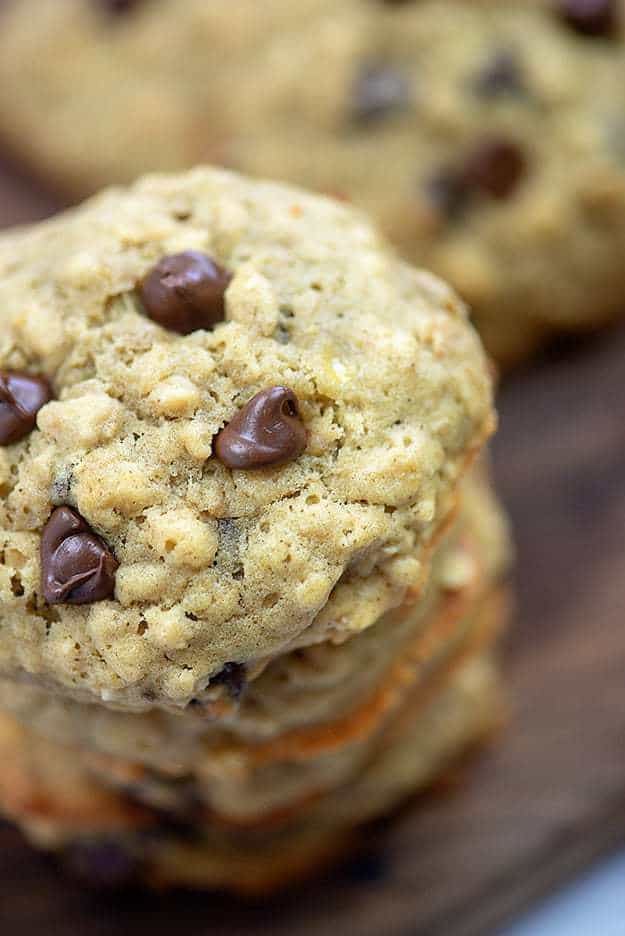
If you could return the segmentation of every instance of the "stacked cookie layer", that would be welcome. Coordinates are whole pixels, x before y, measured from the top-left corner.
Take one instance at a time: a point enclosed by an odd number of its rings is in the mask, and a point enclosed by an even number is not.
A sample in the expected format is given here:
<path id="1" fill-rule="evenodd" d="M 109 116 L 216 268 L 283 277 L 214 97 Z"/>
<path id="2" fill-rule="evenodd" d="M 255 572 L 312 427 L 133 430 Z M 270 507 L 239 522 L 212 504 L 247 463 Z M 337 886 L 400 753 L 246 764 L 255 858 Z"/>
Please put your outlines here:
<path id="1" fill-rule="evenodd" d="M 36 688 L 3 682 L 0 692 L 0 705 L 17 718 L 2 717 L 1 729 L 3 760 L 13 768 L 0 775 L 0 797 L 5 811 L 41 846 L 60 850 L 83 870 L 105 877 L 142 871 L 152 881 L 261 891 L 303 872 L 343 847 L 353 826 L 383 812 L 405 796 L 427 785 L 459 752 L 496 726 L 501 718 L 501 701 L 492 650 L 506 613 L 506 597 L 498 581 L 506 555 L 502 523 L 488 494 L 473 479 L 467 486 L 468 509 L 438 551 L 426 597 L 419 603 L 401 606 L 343 645 L 322 644 L 276 658 L 247 688 L 234 711 L 238 683 L 231 683 L 226 697 L 213 704 L 225 713 L 207 721 L 205 712 L 180 717 L 165 713 L 127 714 L 69 701 Z M 480 515 L 473 526 L 469 513 L 479 505 Z"/>
<path id="2" fill-rule="evenodd" d="M 487 363 L 457 298 L 439 281 L 398 261 L 359 214 L 333 202 L 269 183 L 252 183 L 227 173 L 199 170 L 182 177 L 151 177 L 128 190 L 106 193 L 76 211 L 0 242 L 2 308 L 0 414 L 1 544 L 0 723 L 0 808 L 42 846 L 65 851 L 107 877 L 138 868 L 148 880 L 261 891 L 302 872 L 340 847 L 352 829 L 431 781 L 454 756 L 497 724 L 501 716 L 493 648 L 506 611 L 500 578 L 507 556 L 506 532 L 483 475 L 467 471 L 494 425 Z"/>

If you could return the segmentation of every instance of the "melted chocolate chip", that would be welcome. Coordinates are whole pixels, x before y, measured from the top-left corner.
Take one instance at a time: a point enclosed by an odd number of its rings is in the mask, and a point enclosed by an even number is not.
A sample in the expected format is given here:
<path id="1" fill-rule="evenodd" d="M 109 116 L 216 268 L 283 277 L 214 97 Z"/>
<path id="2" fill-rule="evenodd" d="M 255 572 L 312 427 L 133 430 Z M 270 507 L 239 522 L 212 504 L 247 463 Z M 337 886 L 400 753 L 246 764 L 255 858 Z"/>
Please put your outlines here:
<path id="1" fill-rule="evenodd" d="M 215 437 L 215 455 L 226 467 L 242 469 L 281 464 L 294 460 L 304 451 L 307 440 L 306 430 L 299 417 L 299 407 L 297 399 L 292 390 L 283 386 L 275 386 L 262 391 L 253 397 Z"/>
<path id="2" fill-rule="evenodd" d="M 231 274 L 221 267 L 205 254 L 192 250 L 163 257 L 147 275 L 139 287 L 139 294 L 147 315 L 163 327 L 181 334 L 187 334 L 200 329 L 211 329 L 225 318 L 225 293 L 231 279 Z"/>
<path id="3" fill-rule="evenodd" d="M 484 66 L 475 79 L 475 90 L 481 97 L 492 98 L 505 94 L 511 94 L 518 95 L 523 93 L 523 77 L 519 61 L 515 54 L 509 51 L 500 51 Z"/>
<path id="4" fill-rule="evenodd" d="M 619 14 L 617 0 L 559 0 L 557 7 L 559 13 L 562 18 L 573 30 L 582 35 L 590 37 L 610 37 L 618 28 Z"/>
<path id="5" fill-rule="evenodd" d="M 469 154 L 464 167 L 464 178 L 469 187 L 497 199 L 504 199 L 510 196 L 521 180 L 525 172 L 526 162 L 524 155 L 517 143 L 501 138 L 491 138 L 481 142 Z"/>
<path id="6" fill-rule="evenodd" d="M 241 695 L 246 685 L 246 669 L 244 664 L 229 662 L 224 665 L 221 671 L 214 676 L 210 681 L 210 686 L 223 685 L 232 699 L 238 699 Z"/>
<path id="7" fill-rule="evenodd" d="M 15 443 L 30 433 L 34 428 L 38 411 L 52 398 L 52 392 L 49 384 L 45 378 L 17 372 L 0 371 L 0 445 L 5 446 Z"/>
<path id="8" fill-rule="evenodd" d="M 364 66 L 355 82 L 352 93 L 352 113 L 354 121 L 358 123 L 369 123 L 381 120 L 398 111 L 406 109 L 410 100 L 410 88 L 409 83 L 405 75 L 395 67 L 381 64 Z"/>
<path id="9" fill-rule="evenodd" d="M 91 603 L 106 599 L 113 595 L 117 563 L 111 551 L 106 544 L 89 526 L 77 512 L 66 506 L 55 508 L 43 531 L 41 541 L 42 592 L 48 604 L 80 604 Z"/>
<path id="10" fill-rule="evenodd" d="M 465 208 L 470 193 L 462 172 L 455 167 L 447 166 L 435 172 L 427 179 L 425 187 L 427 196 L 437 212 L 446 219 L 452 220 L 458 217 Z"/>

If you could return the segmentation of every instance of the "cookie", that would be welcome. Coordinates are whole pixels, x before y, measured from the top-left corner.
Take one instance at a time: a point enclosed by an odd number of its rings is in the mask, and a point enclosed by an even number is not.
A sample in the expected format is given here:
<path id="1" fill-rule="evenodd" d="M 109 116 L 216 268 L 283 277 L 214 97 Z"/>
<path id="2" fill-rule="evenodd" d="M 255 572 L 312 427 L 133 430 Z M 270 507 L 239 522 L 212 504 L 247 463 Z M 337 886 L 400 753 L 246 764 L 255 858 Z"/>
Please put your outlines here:
<path id="1" fill-rule="evenodd" d="M 152 176 L 127 190 L 112 190 L 49 222 L 0 237 L 0 372 L 6 388 L 0 401 L 0 425 L 23 429 L 0 448 L 0 607 L 3 619 L 0 672 L 82 700 L 131 710 L 200 708 L 215 688 L 233 687 L 276 655 L 325 640 L 344 641 L 407 600 L 417 601 L 426 584 L 432 551 L 458 502 L 460 480 L 494 426 L 488 364 L 457 297 L 438 280 L 399 261 L 361 215 L 352 208 L 281 185 L 249 181 L 231 173 L 201 169 L 182 176 Z M 45 382 L 53 399 L 23 392 L 24 381 Z"/>
<path id="2" fill-rule="evenodd" d="M 385 614 L 377 623 L 339 646 L 328 642 L 287 654 L 269 663 L 264 671 L 241 691 L 236 708 L 213 703 L 203 712 L 174 716 L 163 712 L 123 713 L 61 699 L 37 688 L 6 683 L 0 688 L 0 707 L 68 749 L 99 784 L 116 789 L 145 806 L 176 816 L 209 816 L 235 828 L 274 828 L 298 818 L 344 784 L 348 785 L 387 744 L 402 723 L 417 721 L 466 661 L 490 652 L 507 617 L 507 600 L 500 581 L 507 564 L 507 542 L 498 513 L 483 481 L 472 478 L 464 493 L 463 503 L 471 502 L 437 552 L 426 594 L 417 602 Z"/>
<path id="3" fill-rule="evenodd" d="M 353 835 L 352 827 L 386 811 L 411 792 L 425 788 L 450 760 L 494 729 L 501 706 L 499 685 L 489 656 L 477 656 L 456 672 L 433 702 L 416 719 L 406 710 L 389 740 L 349 787 L 339 788 L 303 813 L 271 828 L 245 830 L 206 818 L 201 822 L 195 813 L 169 822 L 162 811 L 150 811 L 125 794 L 100 785 L 70 749 L 47 742 L 0 714 L 0 750 L 3 754 L 0 772 L 0 812 L 17 824 L 38 847 L 57 852 L 71 868 L 97 886 L 143 882 L 158 886 L 226 889 L 242 893 L 268 893 L 340 855 Z M 78 819 L 74 798 L 93 804 Z M 58 763 L 64 764 L 65 784 L 58 784 Z M 34 789 L 37 796 L 24 795 Z"/>
<path id="4" fill-rule="evenodd" d="M 505 365 L 520 359 L 553 333 L 597 327 L 620 314 L 625 304 L 625 282 L 621 262 L 625 241 L 625 0 L 603 0 L 591 4 L 565 0 L 497 3 L 493 0 L 423 0 L 396 4 L 379 0 L 303 0 L 295 6 L 286 0 L 223 2 L 144 0 L 118 5 L 86 0 L 15 0 L 5 12 L 0 37 L 0 133 L 18 153 L 65 191 L 78 195 L 156 168 L 177 169 L 207 160 L 257 175 L 281 178 L 346 198 L 369 211 L 407 257 L 448 278 L 470 305 L 487 347 Z"/>
<path id="5" fill-rule="evenodd" d="M 83 762 L 100 783 L 126 791 L 141 803 L 179 815 L 189 811 L 205 812 L 234 828 L 273 828 L 315 809 L 335 790 L 351 785 L 378 751 L 387 746 L 399 720 L 412 725 L 443 691 L 443 687 L 468 660 L 492 648 L 508 615 L 506 596 L 496 592 L 484 599 L 472 613 L 456 623 L 452 635 L 449 618 L 436 614 L 429 623 L 428 636 L 407 644 L 395 659 L 384 681 L 344 718 L 339 716 L 286 733 L 267 743 L 250 744 L 226 739 L 219 744 L 210 743 L 210 735 L 191 769 L 174 775 L 140 767 L 135 760 L 124 761 L 83 754 Z"/>
<path id="6" fill-rule="evenodd" d="M 109 767 L 114 772 L 119 761 L 131 761 L 147 770 L 120 771 L 121 783 L 148 783 L 154 771 L 183 779 L 204 764 L 214 778 L 223 766 L 224 792 L 232 799 L 232 780 L 229 765 L 234 756 L 242 764 L 251 744 L 267 765 L 292 755 L 323 753 L 345 745 L 350 738 L 367 737 L 378 730 L 410 687 L 421 684 L 442 660 L 452 656 L 477 630 L 479 622 L 475 612 L 493 591 L 496 596 L 509 562 L 510 547 L 504 522 L 484 478 L 473 475 L 463 485 L 460 515 L 436 551 L 427 588 L 417 603 L 409 602 L 383 615 L 377 622 L 343 643 L 323 642 L 276 657 L 257 674 L 236 672 L 231 679 L 214 688 L 211 699 L 188 708 L 188 718 L 164 712 L 125 713 L 72 701 L 37 687 L 0 680 L 0 708 L 59 743 L 78 746 L 110 760 Z M 419 664 L 413 670 L 406 665 L 411 658 Z"/>
<path id="7" fill-rule="evenodd" d="M 400 261 L 357 209 L 286 186 L 253 181 L 225 171 L 198 169 L 181 176 L 150 176 L 128 189 L 113 189 L 50 222 L 0 237 L 0 612 L 0 811 L 42 848 L 53 850 L 99 884 L 144 883 L 267 892 L 338 854 L 360 826 L 431 782 L 451 759 L 491 730 L 503 717 L 495 648 L 509 613 L 502 580 L 509 558 L 508 535 L 481 462 L 471 467 L 495 425 L 489 365 L 462 303 L 444 283 Z"/>

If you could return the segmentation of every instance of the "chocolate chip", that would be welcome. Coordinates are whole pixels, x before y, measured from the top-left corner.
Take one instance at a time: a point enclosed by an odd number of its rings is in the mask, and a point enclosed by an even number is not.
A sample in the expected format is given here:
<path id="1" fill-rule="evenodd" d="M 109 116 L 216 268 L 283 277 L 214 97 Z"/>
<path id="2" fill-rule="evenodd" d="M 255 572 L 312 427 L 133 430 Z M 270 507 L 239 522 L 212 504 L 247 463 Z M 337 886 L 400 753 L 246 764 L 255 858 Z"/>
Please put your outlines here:
<path id="1" fill-rule="evenodd" d="M 229 662 L 224 665 L 221 671 L 214 676 L 210 681 L 210 686 L 223 685 L 226 689 L 229 695 L 234 699 L 238 699 L 241 695 L 246 685 L 246 669 L 244 664 Z"/>
<path id="2" fill-rule="evenodd" d="M 481 141 L 469 154 L 465 162 L 463 175 L 466 183 L 470 188 L 479 191 L 497 199 L 504 199 L 510 196 L 521 180 L 526 170 L 526 160 L 522 150 L 517 143 L 501 138 L 494 138 Z"/>
<path id="3" fill-rule="evenodd" d="M 38 411 L 52 398 L 51 387 L 45 378 L 18 372 L 0 371 L 0 445 L 5 446 L 15 443 L 30 433 L 34 428 Z"/>
<path id="4" fill-rule="evenodd" d="M 425 189 L 428 197 L 438 214 L 449 220 L 457 218 L 465 208 L 469 197 L 469 190 L 462 172 L 455 167 L 447 166 L 436 171 L 426 180 Z"/>
<path id="5" fill-rule="evenodd" d="M 526 159 L 519 145 L 506 139 L 493 137 L 482 141 L 470 151 L 462 164 L 445 166 L 434 173 L 426 182 L 425 188 L 429 199 L 440 215 L 450 220 L 457 218 L 465 209 L 473 194 L 480 194 L 502 200 L 510 196 L 521 180 L 526 170 Z"/>
<path id="6" fill-rule="evenodd" d="M 619 18 L 618 4 L 617 0 L 558 0 L 557 9 L 561 17 L 573 30 L 582 35 L 592 37 L 607 37 L 614 34 L 618 26 Z"/>
<path id="7" fill-rule="evenodd" d="M 410 85 L 405 75 L 395 67 L 382 64 L 364 66 L 356 79 L 352 91 L 352 114 L 354 121 L 361 124 L 374 122 L 385 118 L 398 111 L 404 110 L 408 107 L 410 99 Z"/>
<path id="8" fill-rule="evenodd" d="M 225 293 L 232 275 L 205 254 L 192 250 L 163 257 L 147 275 L 139 287 L 139 294 L 147 315 L 163 327 L 182 334 L 187 334 L 200 329 L 211 329 L 225 318 Z"/>
<path id="9" fill-rule="evenodd" d="M 481 96 L 487 98 L 493 98 L 503 94 L 513 94 L 517 95 L 523 93 L 523 78 L 519 61 L 516 55 L 510 51 L 500 51 L 484 66 L 475 79 L 475 90 Z"/>
<path id="10" fill-rule="evenodd" d="M 106 12 L 118 15 L 127 13 L 134 7 L 138 5 L 138 0 L 98 0 L 99 4 L 103 7 Z"/>
<path id="11" fill-rule="evenodd" d="M 42 533 L 41 546 L 42 589 L 45 600 L 50 604 L 80 604 L 91 603 L 106 599 L 113 595 L 117 563 L 111 551 L 106 544 L 89 526 L 77 512 L 66 506 L 61 506 L 53 511 Z"/>
<path id="12" fill-rule="evenodd" d="M 218 459 L 229 468 L 253 468 L 268 465 L 277 465 L 294 460 L 304 451 L 307 440 L 307 433 L 299 417 L 299 407 L 297 398 L 291 389 L 283 386 L 275 386 L 262 391 L 253 397 L 215 437 L 215 453 Z"/>

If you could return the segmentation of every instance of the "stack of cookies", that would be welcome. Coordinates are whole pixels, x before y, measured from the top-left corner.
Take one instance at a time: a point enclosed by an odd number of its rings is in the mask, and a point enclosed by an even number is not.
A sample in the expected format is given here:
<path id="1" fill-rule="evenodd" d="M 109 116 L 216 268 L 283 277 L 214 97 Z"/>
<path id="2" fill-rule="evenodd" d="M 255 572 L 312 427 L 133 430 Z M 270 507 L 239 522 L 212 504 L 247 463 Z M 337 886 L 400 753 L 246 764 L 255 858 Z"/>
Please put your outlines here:
<path id="1" fill-rule="evenodd" d="M 460 752 L 486 735 L 502 719 L 495 651 L 506 608 L 502 579 L 508 552 L 506 530 L 477 457 L 495 424 L 489 366 L 458 297 L 439 280 L 400 261 L 355 209 L 278 184 L 253 182 L 223 171 L 199 169 L 182 176 L 150 176 L 126 190 L 110 190 L 64 216 L 0 238 L 0 710 L 0 810 L 32 839 L 106 881 L 137 874 L 150 883 L 265 891 L 307 871 L 342 848 L 354 829 L 434 780 Z"/>

